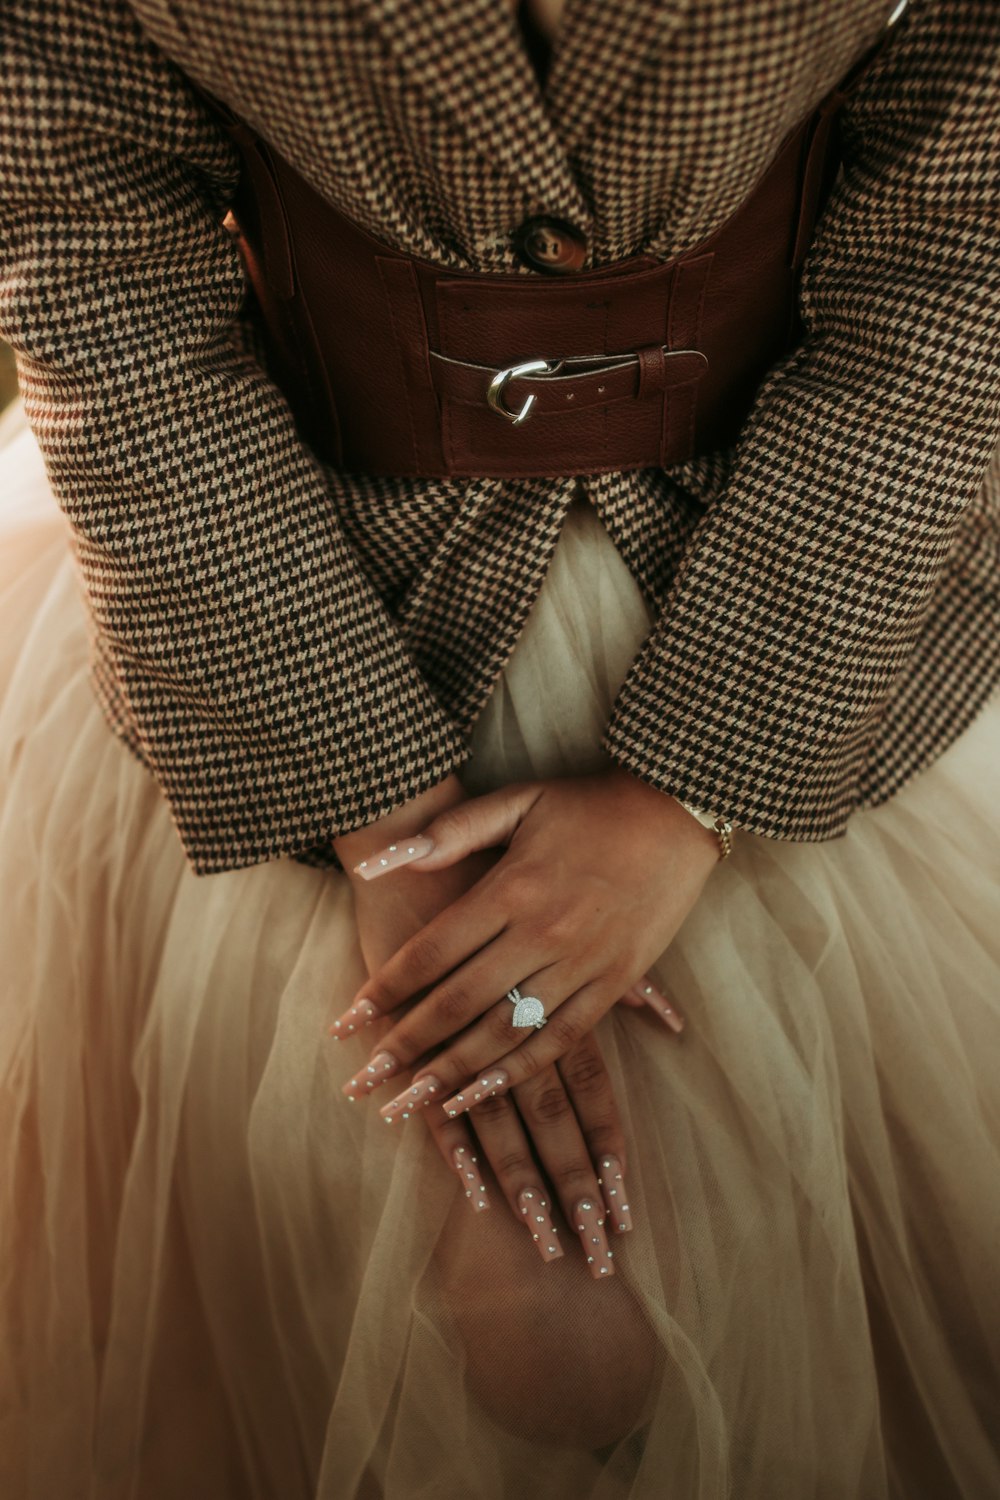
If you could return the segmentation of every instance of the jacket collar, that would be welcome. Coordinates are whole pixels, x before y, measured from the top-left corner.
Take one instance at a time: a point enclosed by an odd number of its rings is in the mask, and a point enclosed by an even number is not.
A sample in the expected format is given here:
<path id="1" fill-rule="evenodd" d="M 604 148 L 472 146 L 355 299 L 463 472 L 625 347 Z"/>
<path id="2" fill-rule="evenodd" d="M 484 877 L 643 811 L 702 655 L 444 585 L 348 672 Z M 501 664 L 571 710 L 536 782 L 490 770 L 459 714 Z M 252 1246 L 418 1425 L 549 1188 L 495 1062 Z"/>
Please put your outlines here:
<path id="1" fill-rule="evenodd" d="M 405 74 L 496 168 L 499 164 L 518 182 L 524 196 L 550 208 L 563 208 L 585 221 L 589 213 L 572 171 L 570 153 L 614 107 L 638 72 L 657 56 L 693 0 L 636 0 L 625 6 L 613 0 L 565 0 L 544 90 L 539 83 L 515 16 L 504 0 L 359 0 Z"/>

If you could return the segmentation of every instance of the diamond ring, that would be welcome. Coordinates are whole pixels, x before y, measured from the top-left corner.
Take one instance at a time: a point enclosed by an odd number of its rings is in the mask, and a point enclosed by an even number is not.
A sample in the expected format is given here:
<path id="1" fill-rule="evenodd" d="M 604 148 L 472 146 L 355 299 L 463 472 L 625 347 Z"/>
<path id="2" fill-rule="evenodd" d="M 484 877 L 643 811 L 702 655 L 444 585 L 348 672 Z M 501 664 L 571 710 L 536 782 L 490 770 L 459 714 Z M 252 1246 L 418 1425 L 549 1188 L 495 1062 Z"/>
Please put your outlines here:
<path id="1" fill-rule="evenodd" d="M 540 999 L 534 996 L 522 996 L 516 985 L 507 992 L 505 997 L 515 1006 L 511 1024 L 517 1028 L 526 1028 L 533 1027 L 539 1029 L 547 1023 L 544 1008 Z"/>

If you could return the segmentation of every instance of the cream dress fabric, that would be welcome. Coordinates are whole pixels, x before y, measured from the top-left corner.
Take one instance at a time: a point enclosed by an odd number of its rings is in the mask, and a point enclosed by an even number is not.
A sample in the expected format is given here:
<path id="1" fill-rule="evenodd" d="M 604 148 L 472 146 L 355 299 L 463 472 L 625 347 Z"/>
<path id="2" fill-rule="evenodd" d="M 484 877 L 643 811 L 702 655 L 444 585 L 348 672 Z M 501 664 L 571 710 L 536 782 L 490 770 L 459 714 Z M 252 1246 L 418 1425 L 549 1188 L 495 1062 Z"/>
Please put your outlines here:
<path id="1" fill-rule="evenodd" d="M 338 1087 L 367 1055 L 368 1039 L 333 1045 L 324 1029 L 363 980 L 347 877 L 283 861 L 199 880 L 189 871 L 157 785 L 106 727 L 87 680 L 87 622 L 66 533 L 33 438 L 16 405 L 0 433 L 0 1488 L 6 1500 L 636 1500 L 995 1500 L 1000 1493 L 1000 784 L 1000 706 L 991 707 L 944 757 L 886 806 L 854 815 L 846 839 L 807 847 L 743 836 L 654 973 L 689 1018 L 680 1045 L 652 1014 L 616 1007 L 597 1028 L 625 1119 L 633 1233 L 613 1239 L 617 1276 L 595 1284 L 568 1229 L 566 1258 L 545 1266 L 527 1238 L 516 1264 L 496 1234 L 504 1200 L 476 1216 L 419 1121 L 389 1132 L 372 1106 L 347 1104 Z M 535 610 L 480 722 L 464 777 L 470 790 L 600 765 L 599 736 L 615 692 L 650 623 L 642 598 L 593 511 L 575 501 Z M 625 1431 L 615 1431 L 618 1360 L 642 1380 L 647 1404 Z M 444 1278 L 434 1249 L 443 1233 L 463 1240 L 471 1275 Z"/>

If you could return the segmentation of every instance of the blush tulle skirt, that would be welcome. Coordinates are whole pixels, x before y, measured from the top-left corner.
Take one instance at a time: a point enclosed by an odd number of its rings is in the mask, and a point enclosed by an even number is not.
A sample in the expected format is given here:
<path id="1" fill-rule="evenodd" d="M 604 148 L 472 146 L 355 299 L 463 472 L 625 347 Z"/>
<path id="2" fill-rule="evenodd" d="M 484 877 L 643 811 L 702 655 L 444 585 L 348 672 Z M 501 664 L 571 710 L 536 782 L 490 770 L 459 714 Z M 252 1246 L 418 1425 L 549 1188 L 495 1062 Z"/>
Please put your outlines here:
<path id="1" fill-rule="evenodd" d="M 614 1238 L 616 1277 L 595 1284 L 568 1230 L 566 1258 L 548 1266 L 504 1231 L 505 1201 L 476 1216 L 420 1123 L 387 1132 L 374 1106 L 347 1105 L 339 1086 L 368 1054 L 368 1039 L 333 1045 L 325 1027 L 364 980 L 347 877 L 282 861 L 199 880 L 189 871 L 158 786 L 106 726 L 87 679 L 87 621 L 66 534 L 31 433 L 16 405 L 3 422 L 0 475 L 0 1495 L 13 1500 L 549 1500 L 997 1500 L 1000 1469 L 1000 705 L 991 706 L 940 760 L 885 806 L 856 814 L 845 839 L 809 846 L 743 836 L 653 974 L 687 1014 L 680 1044 L 653 1015 L 616 1006 L 597 1029 L 626 1125 L 633 1233 Z M 470 790 L 601 765 L 599 738 L 617 688 L 650 624 L 640 593 L 593 512 L 575 501 L 532 616 L 478 724 L 464 778 Z M 645 1407 L 623 1424 L 608 1373 L 623 1355 L 644 1370 Z M 442 1274 L 441 1238 L 462 1246 L 469 1275 Z"/>

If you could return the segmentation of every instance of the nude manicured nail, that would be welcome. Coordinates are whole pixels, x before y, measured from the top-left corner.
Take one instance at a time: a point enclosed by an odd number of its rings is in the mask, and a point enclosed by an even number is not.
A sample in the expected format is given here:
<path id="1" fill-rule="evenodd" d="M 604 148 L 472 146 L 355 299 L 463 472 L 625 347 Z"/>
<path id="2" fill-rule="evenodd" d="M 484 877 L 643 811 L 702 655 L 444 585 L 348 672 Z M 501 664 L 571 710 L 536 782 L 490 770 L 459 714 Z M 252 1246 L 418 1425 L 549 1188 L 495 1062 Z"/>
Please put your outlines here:
<path id="1" fill-rule="evenodd" d="M 434 847 L 433 841 L 425 835 L 417 835 L 412 838 L 388 845 L 354 867 L 353 872 L 359 875 L 366 880 L 370 880 L 428 854 Z"/>
<path id="2" fill-rule="evenodd" d="M 552 1222 L 547 1199 L 539 1189 L 524 1189 L 518 1195 L 517 1201 L 522 1215 L 543 1260 L 547 1262 L 562 1257 L 564 1253 L 558 1239 L 558 1231 Z"/>
<path id="3" fill-rule="evenodd" d="M 424 1075 L 393 1099 L 380 1108 L 380 1115 L 389 1123 L 398 1118 L 404 1120 L 408 1119 L 412 1111 L 428 1104 L 437 1095 L 445 1090 L 439 1079 L 431 1075 Z"/>
<path id="4" fill-rule="evenodd" d="M 653 985 L 647 982 L 641 982 L 632 987 L 634 992 L 640 996 L 665 1022 L 675 1033 L 679 1034 L 683 1031 L 685 1024 L 684 1018 L 664 995 Z"/>
<path id="5" fill-rule="evenodd" d="M 487 1191 L 478 1167 L 478 1158 L 467 1147 L 456 1147 L 452 1152 L 452 1161 L 457 1172 L 462 1180 L 466 1198 L 469 1199 L 474 1211 L 479 1212 L 489 1208 Z"/>
<path id="6" fill-rule="evenodd" d="M 632 1220 L 625 1187 L 620 1159 L 615 1156 L 609 1155 L 599 1159 L 600 1173 L 598 1177 L 608 1216 L 614 1229 L 618 1233 L 630 1232 L 633 1227 Z"/>
<path id="7" fill-rule="evenodd" d="M 369 1024 L 377 1018 L 379 1013 L 373 1002 L 366 998 L 362 997 L 346 1010 L 343 1015 L 333 1022 L 329 1028 L 329 1033 L 339 1040 Z"/>
<path id="8" fill-rule="evenodd" d="M 352 1099 L 365 1096 L 384 1082 L 398 1070 L 399 1066 L 398 1060 L 389 1052 L 384 1050 L 376 1053 L 367 1065 L 343 1085 L 342 1092 Z"/>
<path id="9" fill-rule="evenodd" d="M 578 1202 L 573 1209 L 572 1224 L 580 1239 L 592 1275 L 597 1278 L 615 1274 L 613 1264 L 613 1251 L 609 1248 L 604 1229 L 605 1217 L 600 1207 L 592 1197 L 586 1197 Z"/>
<path id="10" fill-rule="evenodd" d="M 478 1077 L 475 1081 L 460 1092 L 444 1102 L 442 1106 L 448 1116 L 453 1117 L 470 1109 L 482 1099 L 495 1095 L 497 1091 L 507 1083 L 509 1076 L 505 1070 L 497 1069 Z"/>

